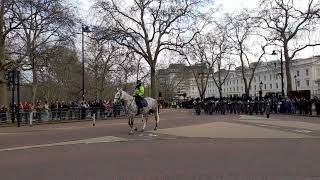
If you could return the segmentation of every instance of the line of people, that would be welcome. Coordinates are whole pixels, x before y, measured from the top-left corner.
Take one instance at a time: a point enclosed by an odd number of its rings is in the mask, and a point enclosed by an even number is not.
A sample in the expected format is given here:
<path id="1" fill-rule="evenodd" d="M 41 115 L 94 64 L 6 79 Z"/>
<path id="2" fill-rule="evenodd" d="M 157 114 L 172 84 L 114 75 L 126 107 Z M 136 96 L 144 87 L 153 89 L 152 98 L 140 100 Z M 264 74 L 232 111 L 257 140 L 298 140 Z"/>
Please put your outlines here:
<path id="1" fill-rule="evenodd" d="M 214 113 L 227 114 L 225 113 L 242 114 L 253 114 L 276 113 L 296 114 L 307 115 L 320 115 L 320 102 L 319 98 L 315 97 L 313 99 L 299 98 L 294 98 L 290 99 L 290 98 L 281 99 L 273 97 L 275 98 L 254 98 L 256 99 L 248 98 L 245 99 L 241 98 L 223 98 L 219 99 L 211 98 L 206 99 L 202 102 L 202 107 L 206 113 L 210 114 Z"/>
<path id="2" fill-rule="evenodd" d="M 19 110 L 21 120 L 27 123 L 30 119 L 30 113 L 32 113 L 32 118 L 37 121 L 41 122 L 44 121 L 54 120 L 77 119 L 85 119 L 93 114 L 99 115 L 99 116 L 104 118 L 114 116 L 112 117 L 120 116 L 123 109 L 122 104 L 115 104 L 111 101 L 105 100 L 96 101 L 76 102 L 71 102 L 67 103 L 64 101 L 57 101 L 49 103 L 46 101 L 37 100 L 34 104 L 26 102 L 20 103 L 18 107 L 16 103 L 12 109 L 12 104 L 10 109 L 4 107 L 6 106 L 0 106 L 0 123 L 8 122 L 11 117 L 15 114 L 14 120 L 17 119 L 17 113 Z M 13 113 L 13 109 L 14 109 L 15 113 Z"/>

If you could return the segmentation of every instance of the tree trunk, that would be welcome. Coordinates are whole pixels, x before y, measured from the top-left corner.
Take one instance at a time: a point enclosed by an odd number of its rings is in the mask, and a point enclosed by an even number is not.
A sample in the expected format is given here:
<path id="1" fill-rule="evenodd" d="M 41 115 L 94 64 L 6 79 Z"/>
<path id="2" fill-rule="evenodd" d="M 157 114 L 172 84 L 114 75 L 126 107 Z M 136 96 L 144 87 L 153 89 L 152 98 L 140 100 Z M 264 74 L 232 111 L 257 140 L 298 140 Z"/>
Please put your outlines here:
<path id="1" fill-rule="evenodd" d="M 155 63 L 154 63 L 150 66 L 151 70 L 151 97 L 157 99 L 157 95 L 158 95 L 157 91 L 156 80 L 156 74 Z"/>
<path id="2" fill-rule="evenodd" d="M 7 107 L 8 107 L 7 90 L 7 84 L 5 80 L 5 70 L 3 66 L 4 66 L 5 62 L 5 45 L 4 26 L 4 1 L 1 1 L 0 12 L 0 105 L 4 105 Z"/>
<path id="3" fill-rule="evenodd" d="M 32 72 L 33 77 L 32 88 L 32 102 L 35 103 L 36 99 L 37 90 L 38 82 L 37 73 L 35 67 L 33 67 Z"/>
<path id="4" fill-rule="evenodd" d="M 220 87 L 218 88 L 219 94 L 219 98 L 221 99 L 223 97 L 222 92 L 222 88 Z"/>
<path id="5" fill-rule="evenodd" d="M 287 80 L 287 96 L 291 90 L 292 92 L 292 83 L 290 66 L 291 64 L 291 59 L 289 57 L 287 45 L 285 43 L 284 47 L 284 51 L 285 63 L 286 76 Z"/>
<path id="6" fill-rule="evenodd" d="M 2 31 L 0 34 L 0 105 L 6 105 L 4 106 L 8 107 L 7 90 L 7 84 L 5 78 L 5 70 L 3 66 L 4 66 L 5 62 L 5 42 Z"/>

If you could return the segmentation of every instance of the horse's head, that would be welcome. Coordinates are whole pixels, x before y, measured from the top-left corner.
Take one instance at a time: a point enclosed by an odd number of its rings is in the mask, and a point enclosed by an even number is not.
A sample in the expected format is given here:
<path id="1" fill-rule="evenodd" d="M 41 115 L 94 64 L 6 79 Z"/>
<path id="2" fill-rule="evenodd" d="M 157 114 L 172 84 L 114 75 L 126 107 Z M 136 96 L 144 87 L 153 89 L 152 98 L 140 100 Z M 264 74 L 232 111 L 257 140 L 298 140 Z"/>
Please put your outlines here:
<path id="1" fill-rule="evenodd" d="M 114 102 L 115 104 L 122 100 L 123 100 L 123 90 L 120 88 L 118 88 L 117 91 L 116 95 L 115 93 Z"/>

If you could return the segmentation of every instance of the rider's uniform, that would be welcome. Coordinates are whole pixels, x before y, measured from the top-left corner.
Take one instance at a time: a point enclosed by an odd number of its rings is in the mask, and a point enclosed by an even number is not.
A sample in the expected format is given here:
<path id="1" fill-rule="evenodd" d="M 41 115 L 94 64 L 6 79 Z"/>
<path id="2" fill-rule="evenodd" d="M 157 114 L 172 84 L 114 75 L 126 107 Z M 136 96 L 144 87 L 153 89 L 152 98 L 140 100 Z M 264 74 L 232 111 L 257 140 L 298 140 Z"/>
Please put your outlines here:
<path id="1" fill-rule="evenodd" d="M 142 102 L 144 95 L 144 86 L 143 88 L 142 84 L 138 84 L 136 87 L 135 91 L 133 95 L 135 98 L 136 103 L 138 108 L 138 111 L 137 113 L 138 115 L 143 107 L 142 106 Z"/>

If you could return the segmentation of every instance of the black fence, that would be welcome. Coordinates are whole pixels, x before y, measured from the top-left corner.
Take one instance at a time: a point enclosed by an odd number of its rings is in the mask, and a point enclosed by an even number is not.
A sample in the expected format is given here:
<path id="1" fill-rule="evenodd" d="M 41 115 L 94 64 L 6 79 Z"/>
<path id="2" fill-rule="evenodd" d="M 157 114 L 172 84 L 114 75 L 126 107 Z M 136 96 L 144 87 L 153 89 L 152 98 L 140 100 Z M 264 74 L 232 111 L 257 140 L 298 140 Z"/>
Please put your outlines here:
<path id="1" fill-rule="evenodd" d="M 63 121 L 84 120 L 88 120 L 93 118 L 98 119 L 110 119 L 118 117 L 122 117 L 126 115 L 125 110 L 123 106 L 120 106 L 115 108 L 107 110 L 108 109 L 94 108 L 81 108 L 65 109 L 51 110 L 29 111 L 25 112 L 21 110 L 17 113 L 13 114 L 10 110 L 5 112 L 0 110 L 0 124 L 8 124 L 17 123 L 19 118 L 22 124 L 44 123 L 46 122 Z"/>

